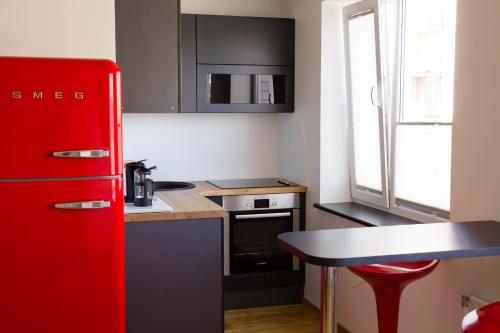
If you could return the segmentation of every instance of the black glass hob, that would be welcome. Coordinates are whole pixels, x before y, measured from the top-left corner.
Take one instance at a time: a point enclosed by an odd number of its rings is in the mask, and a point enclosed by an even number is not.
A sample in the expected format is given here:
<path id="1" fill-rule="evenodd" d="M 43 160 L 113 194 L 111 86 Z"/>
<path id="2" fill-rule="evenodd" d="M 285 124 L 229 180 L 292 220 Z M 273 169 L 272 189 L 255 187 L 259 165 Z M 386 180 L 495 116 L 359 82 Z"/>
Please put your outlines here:
<path id="1" fill-rule="evenodd" d="M 278 187 L 282 187 L 297 186 L 293 183 L 280 178 L 265 178 L 261 179 L 242 179 L 220 180 L 213 180 L 207 181 L 221 189 L 227 189 L 250 188 L 257 188 Z"/>

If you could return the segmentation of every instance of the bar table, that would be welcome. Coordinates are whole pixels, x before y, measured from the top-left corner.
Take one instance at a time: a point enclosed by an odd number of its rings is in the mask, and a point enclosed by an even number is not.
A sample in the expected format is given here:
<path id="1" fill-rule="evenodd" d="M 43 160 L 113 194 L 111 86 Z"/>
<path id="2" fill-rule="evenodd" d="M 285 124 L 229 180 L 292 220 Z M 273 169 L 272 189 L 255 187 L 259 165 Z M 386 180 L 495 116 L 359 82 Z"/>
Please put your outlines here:
<path id="1" fill-rule="evenodd" d="M 500 255 L 500 222 L 491 221 L 418 224 L 387 226 L 372 228 L 355 228 L 291 232 L 278 235 L 278 245 L 293 254 L 303 261 L 314 265 L 321 266 L 322 281 L 321 310 L 321 333 L 336 333 L 335 298 L 337 268 L 350 266 L 387 263 L 420 261 L 438 259 L 448 259 Z"/>

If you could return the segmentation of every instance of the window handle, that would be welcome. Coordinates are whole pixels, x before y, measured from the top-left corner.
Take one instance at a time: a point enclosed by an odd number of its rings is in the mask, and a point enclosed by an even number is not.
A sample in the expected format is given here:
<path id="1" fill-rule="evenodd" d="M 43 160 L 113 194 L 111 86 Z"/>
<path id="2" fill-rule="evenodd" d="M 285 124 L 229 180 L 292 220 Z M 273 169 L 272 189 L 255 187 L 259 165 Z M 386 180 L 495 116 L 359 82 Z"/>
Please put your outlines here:
<path id="1" fill-rule="evenodd" d="M 375 88 L 375 86 L 372 86 L 371 89 L 370 96 L 372 105 L 378 108 L 379 106 L 378 102 L 376 103 L 374 102 L 373 93 L 373 92 Z"/>

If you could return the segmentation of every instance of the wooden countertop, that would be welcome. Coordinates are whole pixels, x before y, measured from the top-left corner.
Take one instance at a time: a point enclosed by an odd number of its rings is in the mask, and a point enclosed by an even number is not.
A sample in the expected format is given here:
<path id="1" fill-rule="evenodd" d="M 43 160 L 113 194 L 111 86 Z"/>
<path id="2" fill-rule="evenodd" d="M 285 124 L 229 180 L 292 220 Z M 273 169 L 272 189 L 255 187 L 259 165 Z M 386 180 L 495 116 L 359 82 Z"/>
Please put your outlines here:
<path id="1" fill-rule="evenodd" d="M 227 211 L 223 208 L 206 198 L 208 196 L 244 195 L 282 193 L 297 193 L 306 192 L 307 188 L 303 186 L 277 187 L 269 188 L 252 188 L 230 189 L 221 189 L 205 181 L 195 182 L 196 187 L 192 189 L 172 191 L 159 191 L 154 194 L 162 199 L 173 208 L 173 212 L 151 213 L 125 214 L 125 222 L 138 222 L 168 220 L 191 219 L 216 218 L 220 217 L 223 218 L 227 216 Z"/>

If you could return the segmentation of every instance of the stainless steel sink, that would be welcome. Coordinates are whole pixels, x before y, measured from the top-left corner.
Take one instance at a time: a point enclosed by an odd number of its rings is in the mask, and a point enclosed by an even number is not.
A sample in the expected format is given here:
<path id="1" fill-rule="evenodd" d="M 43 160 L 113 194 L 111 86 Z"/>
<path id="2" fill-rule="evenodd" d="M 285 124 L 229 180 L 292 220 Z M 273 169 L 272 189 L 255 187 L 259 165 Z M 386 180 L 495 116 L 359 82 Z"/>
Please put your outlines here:
<path id="1" fill-rule="evenodd" d="M 194 188 L 196 187 L 196 185 L 192 183 L 186 182 L 164 181 L 155 181 L 154 184 L 154 190 L 157 191 L 167 191 L 182 190 Z"/>

